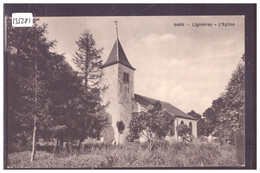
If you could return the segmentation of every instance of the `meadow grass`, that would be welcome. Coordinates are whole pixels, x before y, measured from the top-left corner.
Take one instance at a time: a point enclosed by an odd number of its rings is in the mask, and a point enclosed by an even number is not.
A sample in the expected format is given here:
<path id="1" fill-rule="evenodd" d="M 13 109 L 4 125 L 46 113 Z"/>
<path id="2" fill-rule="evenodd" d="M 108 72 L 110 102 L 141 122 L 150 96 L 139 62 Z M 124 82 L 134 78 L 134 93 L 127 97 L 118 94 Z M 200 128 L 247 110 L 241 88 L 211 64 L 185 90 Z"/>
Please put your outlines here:
<path id="1" fill-rule="evenodd" d="M 172 167 L 234 167 L 238 166 L 236 160 L 235 147 L 231 145 L 215 143 L 202 142 L 198 140 L 187 144 L 182 143 L 166 144 L 160 144 L 150 153 L 146 143 L 141 144 L 135 143 L 128 143 L 125 145 L 118 146 L 100 145 L 97 147 L 90 147 L 84 152 L 78 153 L 62 154 L 58 157 L 50 153 L 42 151 L 36 151 L 36 160 L 32 163 L 30 163 L 30 151 L 17 152 L 9 154 L 7 162 L 8 168 L 122 168 L 129 168 Z"/>

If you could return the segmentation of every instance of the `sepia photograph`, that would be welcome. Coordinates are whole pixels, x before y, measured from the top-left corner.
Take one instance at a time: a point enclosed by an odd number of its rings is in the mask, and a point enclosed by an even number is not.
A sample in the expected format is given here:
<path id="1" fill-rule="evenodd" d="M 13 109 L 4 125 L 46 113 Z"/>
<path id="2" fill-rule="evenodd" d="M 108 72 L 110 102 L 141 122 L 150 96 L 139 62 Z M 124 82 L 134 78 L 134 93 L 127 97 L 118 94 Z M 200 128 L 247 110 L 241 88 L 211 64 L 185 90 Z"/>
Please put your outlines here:
<path id="1" fill-rule="evenodd" d="M 243 14 L 212 14 L 196 15 L 196 13 L 187 15 L 171 13 L 167 15 L 160 15 L 161 8 L 147 5 L 142 9 L 158 8 L 159 13 L 153 12 L 149 15 L 120 15 L 124 10 L 132 7 L 125 5 L 110 7 L 103 5 L 101 9 L 108 9 L 97 14 L 92 11 L 93 15 L 82 15 L 78 10 L 78 15 L 59 13 L 62 5 L 57 5 L 57 16 L 50 13 L 53 9 L 50 4 L 49 16 L 47 6 L 40 5 L 47 13 L 36 15 L 37 11 L 22 15 L 21 11 L 15 11 L 19 6 L 7 4 L 4 19 L 5 100 L 5 152 L 5 169 L 38 168 L 77 168 L 86 169 L 101 168 L 105 169 L 122 168 L 173 168 L 253 168 L 254 157 L 247 147 L 246 140 L 252 143 L 256 139 L 249 127 L 255 127 L 255 124 L 249 124 L 257 115 L 247 113 L 256 108 L 245 105 L 254 101 L 255 96 L 249 95 L 255 88 L 246 86 L 255 84 L 254 76 L 247 72 L 249 62 L 254 62 L 256 57 L 247 52 L 247 20 L 254 21 Z M 119 15 L 107 15 L 111 9 L 118 9 Z M 10 13 L 11 6 L 16 15 Z M 177 7 L 171 4 L 172 10 Z M 90 6 L 86 4 L 81 9 Z"/>

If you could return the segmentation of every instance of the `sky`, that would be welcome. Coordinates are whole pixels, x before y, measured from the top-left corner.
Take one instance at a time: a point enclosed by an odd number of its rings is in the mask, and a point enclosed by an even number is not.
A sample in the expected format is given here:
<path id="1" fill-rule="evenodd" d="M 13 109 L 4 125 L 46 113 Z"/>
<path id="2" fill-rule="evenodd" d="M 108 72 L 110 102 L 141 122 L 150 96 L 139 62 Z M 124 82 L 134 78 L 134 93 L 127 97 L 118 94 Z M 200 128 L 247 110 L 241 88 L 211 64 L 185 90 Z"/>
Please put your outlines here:
<path id="1" fill-rule="evenodd" d="M 141 95 L 168 102 L 187 113 L 193 110 L 201 114 L 211 105 L 213 100 L 218 98 L 224 91 L 230 79 L 232 74 L 244 53 L 245 42 L 244 35 L 244 16 L 137 16 L 121 17 L 116 16 L 112 17 L 40 17 L 40 23 L 48 23 L 48 39 L 58 41 L 55 50 L 59 53 L 64 53 L 67 61 L 76 69 L 72 59 L 77 47 L 76 42 L 79 38 L 80 34 L 86 29 L 90 30 L 96 42 L 96 48 L 104 48 L 102 56 L 104 64 L 116 39 L 116 33 L 114 21 L 118 21 L 119 35 L 119 39 L 130 63 L 135 68 L 134 85 L 135 93 Z M 198 27 L 192 26 L 196 23 L 209 23 L 213 26 L 200 26 Z M 228 26 L 218 26 L 222 22 L 232 24 Z M 184 23 L 184 26 L 174 26 L 174 23 Z"/>

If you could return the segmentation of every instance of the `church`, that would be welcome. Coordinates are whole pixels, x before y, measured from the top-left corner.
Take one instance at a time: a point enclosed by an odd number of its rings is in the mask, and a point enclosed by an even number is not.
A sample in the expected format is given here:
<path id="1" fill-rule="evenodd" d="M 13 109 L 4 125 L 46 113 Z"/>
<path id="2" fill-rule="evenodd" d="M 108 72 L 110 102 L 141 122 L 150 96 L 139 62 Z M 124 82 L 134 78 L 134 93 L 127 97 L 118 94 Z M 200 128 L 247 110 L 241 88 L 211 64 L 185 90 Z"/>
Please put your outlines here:
<path id="1" fill-rule="evenodd" d="M 147 111 L 148 106 L 160 100 L 158 100 L 140 95 L 134 92 L 134 73 L 136 69 L 130 64 L 126 55 L 118 38 L 118 36 L 105 63 L 101 67 L 103 75 L 102 82 L 107 88 L 103 95 L 103 101 L 108 104 L 106 111 L 111 115 L 112 119 L 112 126 L 114 130 L 114 139 L 116 144 L 123 144 L 129 132 L 129 128 L 128 127 L 132 117 L 133 112 L 134 113 L 143 111 Z M 166 109 L 172 113 L 176 118 L 174 124 L 174 128 L 175 134 L 171 137 L 166 136 L 166 140 L 171 141 L 178 141 L 178 136 L 176 126 L 180 124 L 185 124 L 192 128 L 192 135 L 197 139 L 197 119 L 185 113 L 179 109 L 169 103 L 162 101 L 160 101 L 163 109 Z M 119 138 L 119 134 L 116 123 L 122 120 L 125 125 L 125 129 Z"/>

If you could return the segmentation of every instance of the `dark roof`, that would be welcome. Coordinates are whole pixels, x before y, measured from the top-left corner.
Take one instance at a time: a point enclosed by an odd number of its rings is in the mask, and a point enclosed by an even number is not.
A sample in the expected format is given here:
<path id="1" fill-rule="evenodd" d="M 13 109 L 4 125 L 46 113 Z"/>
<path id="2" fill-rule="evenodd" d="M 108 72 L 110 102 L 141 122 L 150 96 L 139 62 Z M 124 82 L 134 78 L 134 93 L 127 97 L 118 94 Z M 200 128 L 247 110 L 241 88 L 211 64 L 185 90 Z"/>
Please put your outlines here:
<path id="1" fill-rule="evenodd" d="M 160 102 L 161 104 L 163 109 L 165 109 L 169 111 L 175 115 L 177 117 L 190 119 L 197 120 L 197 119 L 185 113 L 179 109 L 169 103 L 161 101 Z M 134 94 L 134 98 L 136 102 L 140 104 L 146 108 L 151 104 L 155 103 L 156 101 L 160 101 L 158 100 L 157 100 L 143 96 L 136 94 Z"/>
<path id="2" fill-rule="evenodd" d="M 119 63 L 132 69 L 135 70 L 131 65 L 128 60 L 126 56 L 119 40 L 117 39 L 115 42 L 113 47 L 107 60 L 105 64 L 101 66 L 101 68 L 105 68 L 106 67 L 114 64 Z"/>

